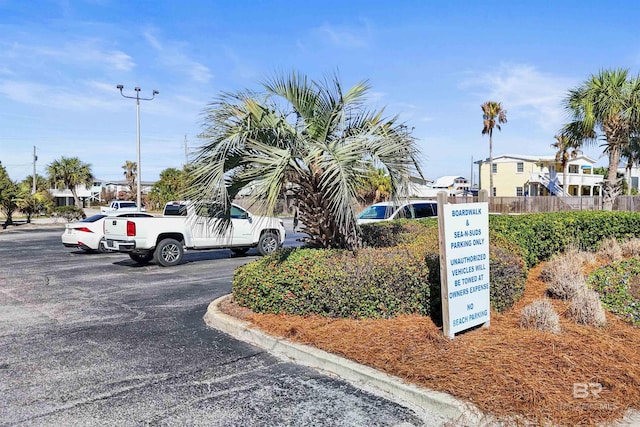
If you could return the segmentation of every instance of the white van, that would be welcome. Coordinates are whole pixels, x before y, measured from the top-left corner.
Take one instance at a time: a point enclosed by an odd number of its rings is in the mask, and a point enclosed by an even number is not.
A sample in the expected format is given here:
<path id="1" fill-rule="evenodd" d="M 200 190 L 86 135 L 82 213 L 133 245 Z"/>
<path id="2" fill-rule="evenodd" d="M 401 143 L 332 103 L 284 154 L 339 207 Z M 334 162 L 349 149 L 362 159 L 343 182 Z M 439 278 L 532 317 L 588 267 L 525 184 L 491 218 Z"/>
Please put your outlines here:
<path id="1" fill-rule="evenodd" d="M 371 205 L 361 212 L 358 216 L 357 223 L 362 224 L 388 220 L 386 221 L 405 218 L 408 219 L 417 219 L 437 216 L 437 202 L 432 200 L 410 200 L 403 202 L 382 202 Z"/>

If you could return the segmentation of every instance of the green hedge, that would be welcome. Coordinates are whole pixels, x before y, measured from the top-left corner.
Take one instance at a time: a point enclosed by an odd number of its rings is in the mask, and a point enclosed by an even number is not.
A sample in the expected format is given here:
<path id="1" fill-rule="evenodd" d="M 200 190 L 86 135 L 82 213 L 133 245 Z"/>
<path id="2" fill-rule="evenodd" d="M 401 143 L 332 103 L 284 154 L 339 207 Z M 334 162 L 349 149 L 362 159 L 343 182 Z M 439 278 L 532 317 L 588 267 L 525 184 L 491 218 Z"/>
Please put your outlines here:
<path id="1" fill-rule="evenodd" d="M 441 322 L 440 275 L 437 220 L 431 219 L 414 221 L 382 222 L 363 226 L 362 241 L 365 248 L 355 252 L 334 250 L 288 249 L 243 266 L 236 271 L 233 282 L 233 294 L 239 303 L 257 312 L 298 314 L 303 315 L 313 313 L 332 317 L 377 318 L 413 313 L 431 316 L 436 323 Z M 595 211 L 516 215 L 493 215 L 489 217 L 490 239 L 490 291 L 491 307 L 500 312 L 508 309 L 523 295 L 528 268 L 572 246 L 593 251 L 606 236 L 624 239 L 640 235 L 640 214 L 628 212 L 607 212 Z"/>
<path id="2" fill-rule="evenodd" d="M 512 215 L 489 215 L 489 225 L 492 232 L 505 238 L 509 241 L 516 243 L 521 249 L 528 267 L 532 267 L 542 261 L 548 260 L 555 254 L 565 251 L 568 247 L 573 246 L 583 250 L 594 251 L 602 240 L 609 237 L 621 240 L 640 236 L 640 213 L 632 212 L 581 211 Z"/>
<path id="3" fill-rule="evenodd" d="M 238 268 L 234 274 L 233 293 L 235 300 L 242 306 L 250 307 L 253 311 L 267 313 L 286 313 L 303 315 L 313 313 L 333 317 L 374 318 L 387 317 L 404 313 L 428 314 L 429 290 L 426 279 L 428 272 L 424 261 L 407 250 L 399 248 L 377 249 L 364 249 L 355 253 L 344 250 L 298 249 L 285 249 Z"/>
<path id="4" fill-rule="evenodd" d="M 402 314 L 418 314 L 431 316 L 437 324 L 441 322 L 440 303 L 440 274 L 437 223 L 433 221 L 406 221 L 399 223 L 384 223 L 367 227 L 372 229 L 367 234 L 378 247 L 365 248 L 356 252 L 313 249 L 286 249 L 241 267 L 236 271 L 233 282 L 233 294 L 238 303 L 257 312 L 298 314 L 303 315 L 313 313 L 331 317 L 376 318 L 396 316 Z M 490 244 L 491 286 L 491 303 L 495 309 L 501 311 L 511 306 L 522 294 L 526 277 L 526 267 L 517 246 L 500 237 Z M 390 242 L 396 243 L 388 248 Z"/>
<path id="5" fill-rule="evenodd" d="M 69 222 L 76 221 L 87 217 L 83 209 L 78 207 L 74 205 L 70 205 L 68 206 L 58 206 L 53 209 L 53 213 L 58 216 L 62 217 Z"/>

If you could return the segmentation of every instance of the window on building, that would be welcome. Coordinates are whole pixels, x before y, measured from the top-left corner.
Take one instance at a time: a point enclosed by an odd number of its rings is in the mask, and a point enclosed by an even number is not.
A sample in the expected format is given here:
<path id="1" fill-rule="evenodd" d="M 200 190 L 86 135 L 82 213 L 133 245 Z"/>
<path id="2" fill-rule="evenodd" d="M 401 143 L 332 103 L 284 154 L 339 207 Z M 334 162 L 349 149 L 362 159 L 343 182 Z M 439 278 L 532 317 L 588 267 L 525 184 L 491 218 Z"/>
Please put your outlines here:
<path id="1" fill-rule="evenodd" d="M 524 171 L 524 163 L 522 162 L 518 162 L 517 165 L 517 173 L 523 173 Z"/>
<path id="2" fill-rule="evenodd" d="M 524 192 L 524 191 L 523 187 L 516 187 L 516 196 L 521 197 L 519 196 L 523 196 Z"/>
<path id="3" fill-rule="evenodd" d="M 579 165 L 569 165 L 568 168 L 568 172 L 574 174 L 580 173 L 579 172 Z"/>
<path id="4" fill-rule="evenodd" d="M 496 163 L 492 163 L 492 173 L 495 174 L 497 173 L 497 165 Z"/>

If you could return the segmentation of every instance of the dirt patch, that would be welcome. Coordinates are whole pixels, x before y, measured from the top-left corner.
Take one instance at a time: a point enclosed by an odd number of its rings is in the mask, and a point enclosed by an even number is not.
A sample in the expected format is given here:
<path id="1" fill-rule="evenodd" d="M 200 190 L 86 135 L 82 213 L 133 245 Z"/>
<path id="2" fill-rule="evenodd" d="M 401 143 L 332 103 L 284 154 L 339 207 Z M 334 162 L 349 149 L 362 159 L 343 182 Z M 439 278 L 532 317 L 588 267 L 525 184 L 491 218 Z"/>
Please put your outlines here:
<path id="1" fill-rule="evenodd" d="M 602 329 L 578 325 L 565 318 L 568 303 L 552 299 L 552 304 L 561 317 L 560 324 L 562 332 L 558 335 L 518 327 L 521 309 L 534 300 L 545 296 L 546 284 L 539 278 L 542 265 L 530 271 L 524 296 L 505 314 L 492 313 L 491 326 L 459 335 L 453 340 L 448 340 L 430 318 L 418 316 L 401 316 L 393 319 L 373 320 L 330 319 L 318 316 L 259 315 L 228 301 L 220 308 L 226 313 L 250 322 L 267 333 L 323 349 L 431 389 L 442 391 L 471 402 L 483 411 L 499 417 L 523 417 L 536 424 L 579 425 L 610 424 L 622 418 L 627 409 L 640 409 L 640 330 L 607 313 L 608 325 Z"/>

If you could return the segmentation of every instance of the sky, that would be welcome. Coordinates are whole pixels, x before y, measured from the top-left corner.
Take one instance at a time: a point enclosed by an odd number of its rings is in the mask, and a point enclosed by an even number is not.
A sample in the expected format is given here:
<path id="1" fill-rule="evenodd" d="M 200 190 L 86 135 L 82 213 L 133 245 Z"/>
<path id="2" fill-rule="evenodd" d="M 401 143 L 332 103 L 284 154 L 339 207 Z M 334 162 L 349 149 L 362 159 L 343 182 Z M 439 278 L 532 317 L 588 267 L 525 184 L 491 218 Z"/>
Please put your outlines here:
<path id="1" fill-rule="evenodd" d="M 181 168 L 203 142 L 197 138 L 203 127 L 203 112 L 221 93 L 261 89 L 261 84 L 273 76 L 299 72 L 319 81 L 336 73 L 345 88 L 366 80 L 371 87 L 367 105 L 403 122 L 417 140 L 423 174 L 431 180 L 448 174 L 471 178 L 473 161 L 489 157 L 489 137 L 482 134 L 482 102 L 500 101 L 509 119 L 493 137 L 493 154 L 553 155 L 554 136 L 568 119 L 562 103 L 568 92 L 602 69 L 624 68 L 637 75 L 640 63 L 640 32 L 638 26 L 640 3 L 630 0 L 607 2 L 587 0 L 571 1 L 381 1 L 181 0 L 0 0 L 0 160 L 13 180 L 20 181 L 33 173 L 33 151 L 36 146 L 36 173 L 46 176 L 46 166 L 65 155 L 89 163 L 96 179 L 122 181 L 125 161 L 137 161 L 136 101 L 122 97 L 116 86 L 124 85 L 124 95 L 135 96 L 134 87 L 141 87 L 140 96 L 150 98 L 155 89 L 160 93 L 152 100 L 140 102 L 141 180 L 154 182 L 164 168 Z M 598 144 L 583 150 L 601 166 L 608 164 Z"/>

